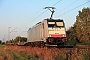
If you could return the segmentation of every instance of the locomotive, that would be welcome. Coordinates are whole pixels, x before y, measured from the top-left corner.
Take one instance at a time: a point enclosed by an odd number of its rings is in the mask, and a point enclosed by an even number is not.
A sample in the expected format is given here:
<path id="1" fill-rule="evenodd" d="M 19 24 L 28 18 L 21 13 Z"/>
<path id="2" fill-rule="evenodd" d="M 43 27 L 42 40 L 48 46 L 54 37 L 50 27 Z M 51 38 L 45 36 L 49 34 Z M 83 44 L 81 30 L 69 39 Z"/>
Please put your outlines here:
<path id="1" fill-rule="evenodd" d="M 31 43 L 29 44 L 36 45 L 41 45 L 39 46 L 44 45 L 49 45 L 54 46 L 52 45 L 56 46 L 61 44 L 65 44 L 67 40 L 66 37 L 65 25 L 63 20 L 57 19 L 44 19 L 43 21 L 38 23 L 34 26 L 31 28 L 29 28 L 28 33 L 28 39 L 27 37 L 28 40 L 27 41 Z"/>
<path id="2" fill-rule="evenodd" d="M 66 35 L 65 23 L 64 22 L 62 19 L 53 19 L 52 16 L 55 11 L 53 10 L 56 8 L 53 7 L 45 7 L 45 9 L 48 8 L 52 13 L 50 18 L 49 19 L 45 19 L 42 21 L 38 23 L 34 26 L 30 28 L 29 29 L 27 32 L 28 37 L 27 38 L 27 43 L 28 41 L 27 45 L 38 46 L 46 46 L 44 45 L 49 46 L 53 46 L 62 45 L 66 43 L 67 42 Z M 52 10 L 49 9 L 51 8 Z"/>

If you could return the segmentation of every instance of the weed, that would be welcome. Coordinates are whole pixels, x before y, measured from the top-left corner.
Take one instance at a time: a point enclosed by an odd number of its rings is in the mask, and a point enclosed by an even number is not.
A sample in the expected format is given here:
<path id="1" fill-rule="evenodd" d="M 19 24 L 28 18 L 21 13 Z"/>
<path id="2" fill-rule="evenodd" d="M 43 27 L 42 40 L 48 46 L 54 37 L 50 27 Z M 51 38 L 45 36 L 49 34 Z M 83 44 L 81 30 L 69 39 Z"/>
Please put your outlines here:
<path id="1" fill-rule="evenodd" d="M 8 50 L 8 53 L 13 55 L 14 59 L 15 60 L 22 60 L 20 57 L 10 50 Z"/>
<path id="2" fill-rule="evenodd" d="M 8 59 L 5 55 L 4 60 L 8 60 Z"/>
<path id="3" fill-rule="evenodd" d="M 4 48 L 4 46 L 2 45 L 0 45 L 0 49 Z"/>
<path id="4" fill-rule="evenodd" d="M 7 56 L 3 55 L 5 54 L 0 54 L 0 56 L 3 56 L 4 58 L 4 60 L 8 60 Z"/>
<path id="5" fill-rule="evenodd" d="M 31 56 L 30 54 L 23 52 L 18 53 L 20 54 L 20 55 L 23 59 L 24 60 L 39 60 L 39 56 L 36 54 L 33 55 L 35 56 Z"/>
<path id="6" fill-rule="evenodd" d="M 24 52 L 21 52 L 19 53 L 20 55 L 23 59 L 24 60 L 30 60 L 31 58 L 32 57 L 28 54 Z"/>
<path id="7" fill-rule="evenodd" d="M 90 60 L 90 54 L 88 53 L 89 54 L 84 54 L 84 59 L 86 60 Z"/>

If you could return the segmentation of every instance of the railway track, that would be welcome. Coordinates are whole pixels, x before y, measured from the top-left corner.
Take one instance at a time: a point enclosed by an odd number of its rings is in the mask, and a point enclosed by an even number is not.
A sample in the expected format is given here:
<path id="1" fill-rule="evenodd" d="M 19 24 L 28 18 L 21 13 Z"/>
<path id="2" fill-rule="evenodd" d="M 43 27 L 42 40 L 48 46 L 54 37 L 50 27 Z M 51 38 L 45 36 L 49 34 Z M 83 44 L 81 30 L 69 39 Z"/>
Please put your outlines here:
<path id="1" fill-rule="evenodd" d="M 32 46 L 34 47 L 38 47 L 43 48 L 45 47 L 50 48 L 63 48 L 70 49 L 68 48 L 72 49 L 74 48 L 83 49 L 89 49 L 90 51 L 90 46 L 78 46 L 66 45 L 51 45 L 45 44 L 45 46 L 44 47 L 36 46 Z M 18 46 L 23 46 L 28 47 L 26 46 L 30 46 L 32 45 L 23 45 L 27 42 L 18 44 Z"/>

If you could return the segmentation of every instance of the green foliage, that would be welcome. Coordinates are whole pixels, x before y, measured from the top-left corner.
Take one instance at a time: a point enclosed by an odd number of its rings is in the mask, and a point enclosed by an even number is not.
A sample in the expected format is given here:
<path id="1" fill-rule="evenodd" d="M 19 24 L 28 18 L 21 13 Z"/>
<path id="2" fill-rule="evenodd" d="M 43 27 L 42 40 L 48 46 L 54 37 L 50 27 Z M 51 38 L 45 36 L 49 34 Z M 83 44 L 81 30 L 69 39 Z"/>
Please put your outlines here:
<path id="1" fill-rule="evenodd" d="M 3 56 L 4 58 L 4 60 L 8 60 L 7 56 L 5 56 L 5 55 L 0 53 L 0 56 Z"/>
<path id="2" fill-rule="evenodd" d="M 21 37 L 20 40 L 20 42 L 27 42 L 27 38 L 23 37 Z"/>
<path id="3" fill-rule="evenodd" d="M 38 60 L 39 60 L 39 57 L 36 53 L 35 55 L 35 59 Z"/>
<path id="4" fill-rule="evenodd" d="M 19 53 L 21 58 L 24 60 L 39 60 L 39 56 L 37 54 L 33 54 L 35 55 L 33 56 L 25 52 L 21 52 Z"/>
<path id="5" fill-rule="evenodd" d="M 31 56 L 28 54 L 24 52 L 21 52 L 19 53 L 20 55 L 23 59 L 24 60 L 31 60 Z"/>
<path id="6" fill-rule="evenodd" d="M 90 8 L 83 8 L 81 12 L 80 10 L 79 13 L 76 17 L 76 21 L 73 26 L 72 26 L 66 31 L 67 35 L 67 38 L 69 42 L 67 43 L 71 45 L 77 44 L 77 42 L 80 44 L 84 43 L 85 44 L 89 44 L 90 42 Z"/>
<path id="7" fill-rule="evenodd" d="M 79 13 L 76 17 L 76 21 L 74 25 L 75 25 L 76 28 L 75 28 L 77 35 L 79 41 L 83 43 L 85 42 L 87 42 L 85 43 L 90 42 L 90 8 L 83 8 L 81 12 L 80 10 Z"/>
<path id="8" fill-rule="evenodd" d="M 67 35 L 68 42 L 67 45 L 77 45 L 75 44 L 79 43 L 79 41 L 77 37 L 76 31 L 74 26 L 72 27 L 71 27 L 66 31 Z"/>
<path id="9" fill-rule="evenodd" d="M 27 38 L 18 36 L 14 39 L 14 42 L 20 42 L 18 41 L 22 42 L 26 42 L 27 40 Z"/>
<path id="10" fill-rule="evenodd" d="M 90 46 L 90 43 L 78 43 L 75 45 L 82 46 Z"/>
<path id="11" fill-rule="evenodd" d="M 27 42 L 27 38 L 25 37 L 18 36 L 13 40 L 14 39 L 7 41 L 6 40 L 6 44 L 14 43 L 21 42 Z"/>
<path id="12" fill-rule="evenodd" d="M 2 44 L 2 40 L 0 40 L 0 44 Z"/>
<path id="13" fill-rule="evenodd" d="M 21 38 L 22 37 L 18 36 L 14 39 L 14 42 L 19 42 Z"/>
<path id="14" fill-rule="evenodd" d="M 15 54 L 13 52 L 14 60 L 21 60 L 20 57 L 19 57 Z"/>
<path id="15" fill-rule="evenodd" d="M 8 50 L 8 53 L 13 55 L 14 60 L 22 60 L 22 58 L 16 54 L 14 54 L 16 53 L 11 51 L 11 50 Z"/>
<path id="16" fill-rule="evenodd" d="M 66 31 L 67 37 L 67 39 L 70 40 L 77 40 L 77 37 L 75 27 L 71 27 Z"/>
<path id="17" fill-rule="evenodd" d="M 78 44 L 78 40 L 69 40 L 67 45 L 76 46 L 74 45 Z"/>
<path id="18" fill-rule="evenodd" d="M 2 44 L 5 44 L 5 42 L 2 42 Z"/>
<path id="19" fill-rule="evenodd" d="M 84 54 L 84 59 L 86 60 L 90 60 L 90 53 L 86 54 Z"/>
<path id="20" fill-rule="evenodd" d="M 0 49 L 4 48 L 4 46 L 2 45 L 0 45 Z"/>
<path id="21" fill-rule="evenodd" d="M 11 51 L 13 50 L 8 50 L 8 53 L 13 55 L 14 60 L 39 60 L 39 58 L 38 54 L 34 54 L 33 56 L 29 54 L 24 51 L 18 52 L 20 53 L 16 52 Z"/>
<path id="22" fill-rule="evenodd" d="M 8 60 L 7 55 L 6 57 L 5 55 L 4 60 Z"/>

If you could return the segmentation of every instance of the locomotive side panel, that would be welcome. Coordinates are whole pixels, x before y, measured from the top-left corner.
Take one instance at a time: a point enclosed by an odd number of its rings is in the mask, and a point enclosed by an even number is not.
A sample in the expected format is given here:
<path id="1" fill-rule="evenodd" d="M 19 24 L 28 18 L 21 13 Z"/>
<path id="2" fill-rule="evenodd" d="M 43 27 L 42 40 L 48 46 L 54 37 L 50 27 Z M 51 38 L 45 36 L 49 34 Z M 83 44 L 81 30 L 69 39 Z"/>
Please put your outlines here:
<path id="1" fill-rule="evenodd" d="M 47 20 L 44 20 L 38 24 L 30 29 L 28 32 L 28 42 L 43 41 L 46 42 L 46 40 L 48 37 L 48 31 Z"/>
<path id="2" fill-rule="evenodd" d="M 46 40 L 48 37 L 48 29 L 47 20 L 43 20 L 42 23 L 42 28 L 41 26 L 42 33 L 41 33 L 43 41 L 46 42 Z"/>
<path id="3" fill-rule="evenodd" d="M 27 42 L 30 42 L 30 27 L 29 30 L 27 32 Z"/>
<path id="4" fill-rule="evenodd" d="M 32 28 L 31 27 L 30 34 L 31 32 L 30 37 L 30 42 L 34 42 L 40 40 L 41 40 L 40 37 L 40 25 L 38 25 L 36 26 Z"/>

